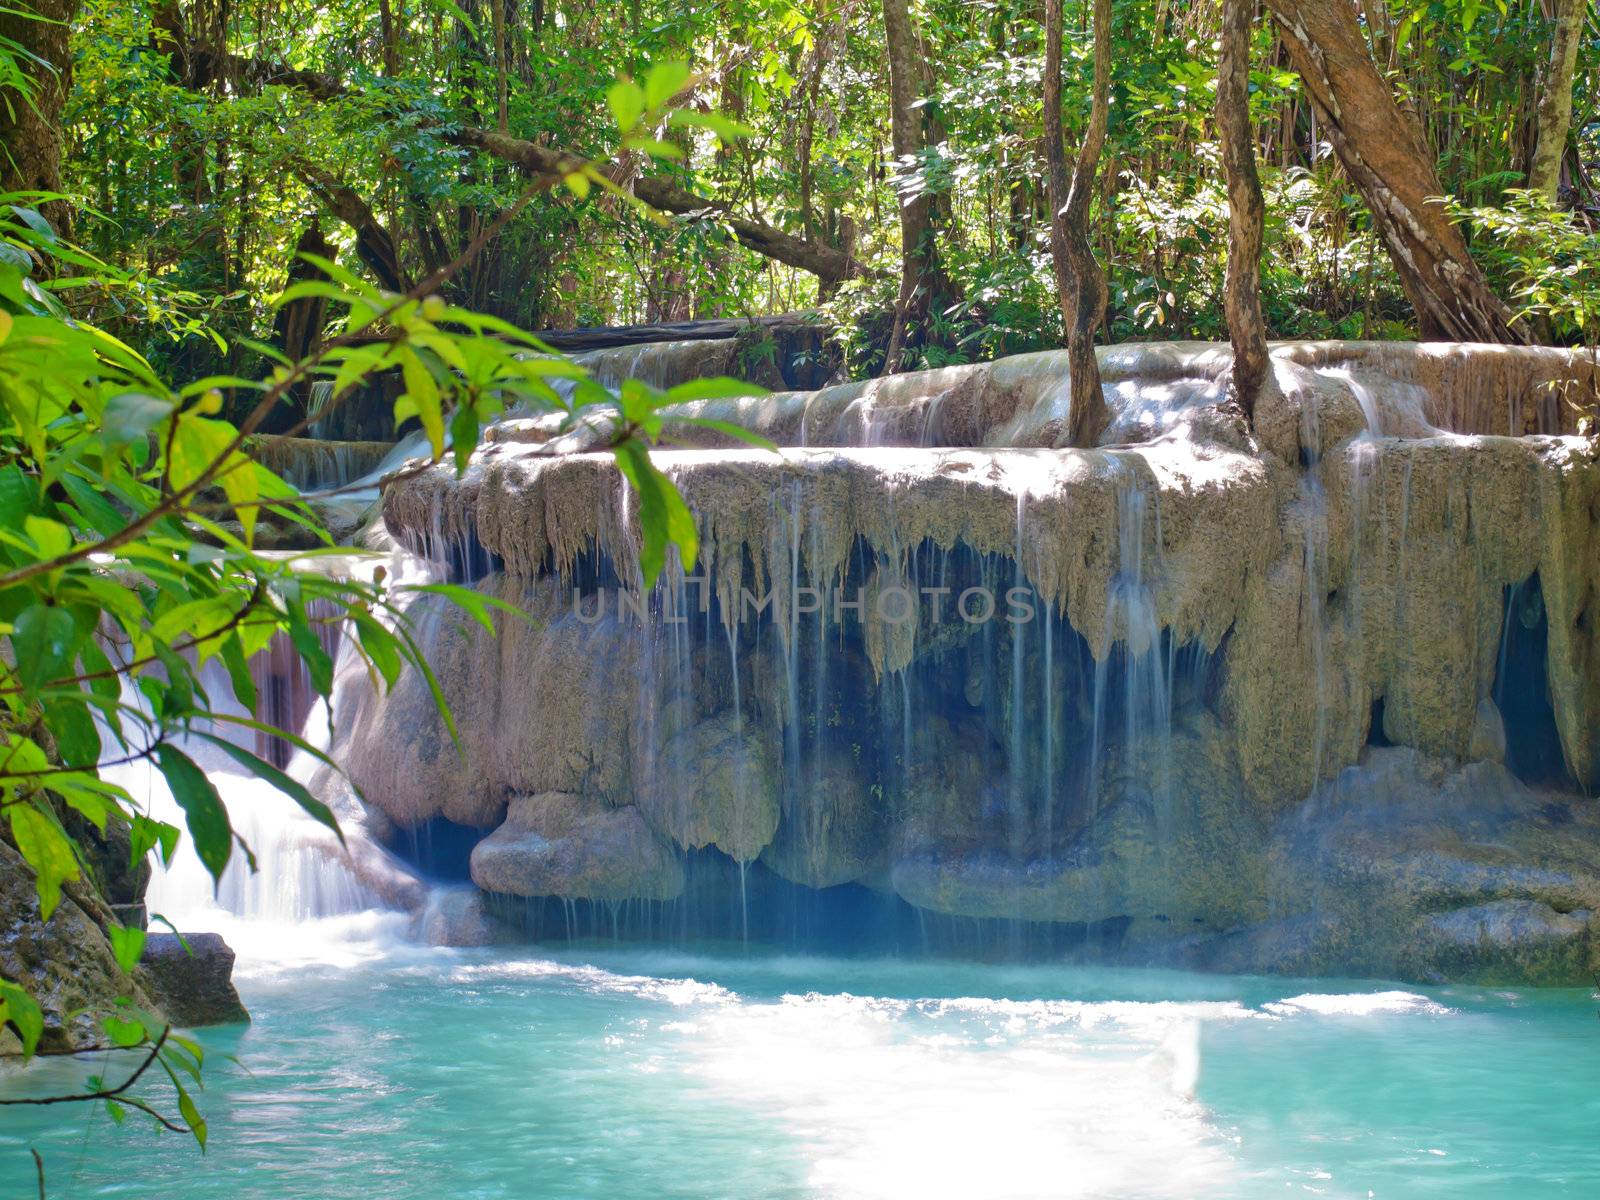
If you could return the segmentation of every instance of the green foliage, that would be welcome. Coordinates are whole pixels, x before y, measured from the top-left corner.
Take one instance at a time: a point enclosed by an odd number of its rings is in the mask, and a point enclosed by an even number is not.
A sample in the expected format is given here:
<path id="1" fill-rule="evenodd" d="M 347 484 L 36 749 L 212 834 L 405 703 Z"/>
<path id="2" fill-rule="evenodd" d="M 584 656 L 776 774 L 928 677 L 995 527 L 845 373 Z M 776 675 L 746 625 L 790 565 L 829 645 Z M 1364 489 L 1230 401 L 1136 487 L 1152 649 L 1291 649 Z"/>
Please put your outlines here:
<path id="1" fill-rule="evenodd" d="M 103 834 L 113 825 L 125 827 L 135 861 L 153 851 L 170 861 L 182 835 L 100 771 L 106 765 L 147 759 L 166 780 L 199 860 L 217 880 L 237 858 L 255 867 L 213 782 L 181 746 L 187 738 L 211 743 L 337 833 L 335 815 L 297 780 L 216 732 L 229 725 L 275 733 L 316 755 L 297 735 L 239 715 L 201 671 L 214 658 L 225 666 L 233 701 L 248 713 L 257 701 L 247 663 L 277 637 L 292 643 L 320 696 L 330 697 L 334 667 L 315 630 L 320 623 L 347 624 L 373 678 L 388 688 L 409 668 L 423 673 L 443 701 L 404 614 L 409 593 L 441 593 L 488 627 L 502 603 L 450 584 L 394 584 L 381 570 L 355 574 L 320 571 L 321 550 L 288 557 L 257 551 L 254 534 L 263 520 L 298 523 L 333 548 L 312 504 L 249 455 L 255 430 L 299 385 L 327 379 L 335 407 L 381 372 L 397 371 L 404 382 L 393 419 L 416 419 L 427 434 L 432 460 L 464 470 L 482 426 L 512 404 L 612 420 L 618 465 L 640 497 L 644 578 L 653 583 L 670 545 L 692 567 L 697 535 L 687 507 L 646 451 L 663 430 L 663 410 L 703 395 L 751 392 L 749 386 L 723 380 L 669 392 L 632 382 L 614 396 L 512 323 L 450 303 L 428 287 L 449 282 L 447 269 L 405 294 L 385 293 L 333 259 L 307 256 L 322 277 L 293 283 L 271 308 L 310 300 L 325 306 L 336 335 L 299 363 L 264 345 L 254 349 L 272 364 L 264 377 L 220 372 L 173 385 L 147 356 L 88 317 L 106 297 L 138 296 L 143 307 L 118 316 L 143 332 L 189 330 L 182 297 L 65 241 L 39 213 L 49 194 L 0 194 L 0 597 L 0 803 L 11 841 L 33 873 L 42 919 L 48 921 L 72 885 L 90 886 L 91 858 L 62 822 L 70 810 Z M 178 1118 L 170 1118 L 127 1090 L 96 1080 L 75 1099 L 101 1100 L 118 1121 L 130 1106 L 205 1143 L 207 1127 L 179 1073 L 200 1082 L 201 1049 L 126 1003 L 100 1023 L 111 1045 L 145 1053 L 172 1085 Z M 650 70 L 635 113 L 630 84 L 619 86 L 633 121 L 666 120 L 687 71 L 668 65 Z M 0 980 L 0 1020 L 14 1027 L 31 1056 L 42 1032 L 41 1010 L 20 982 Z M 144 948 L 144 932 L 114 925 L 107 931 L 120 969 L 131 972 Z M 697 117 L 679 124 L 735 136 L 733 125 Z M 206 323 L 199 329 L 229 355 L 234 345 Z M 655 149 L 624 127 L 624 143 L 647 154 Z M 565 181 L 593 177 L 615 192 L 612 180 L 587 167 Z M 224 409 L 245 413 L 238 425 L 223 418 Z"/>
<path id="2" fill-rule="evenodd" d="M 1500 206 L 1470 206 L 1452 202 L 1450 211 L 1474 233 L 1474 252 L 1504 296 L 1516 303 L 1518 322 L 1547 324 L 1546 334 L 1557 341 L 1592 346 L 1600 343 L 1600 236 L 1586 215 L 1560 209 L 1537 190 L 1511 189 Z"/>
<path id="3" fill-rule="evenodd" d="M 1474 234 L 1474 252 L 1498 291 L 1515 305 L 1515 322 L 1530 330 L 1538 340 L 1585 347 L 1591 354 L 1600 353 L 1600 236 L 1587 214 L 1559 209 L 1537 190 L 1515 189 L 1507 192 L 1504 206 L 1468 206 L 1452 202 L 1450 211 Z M 1562 398 L 1580 414 L 1579 431 L 1593 433 L 1600 410 L 1600 396 L 1586 390 L 1570 392 Z"/>

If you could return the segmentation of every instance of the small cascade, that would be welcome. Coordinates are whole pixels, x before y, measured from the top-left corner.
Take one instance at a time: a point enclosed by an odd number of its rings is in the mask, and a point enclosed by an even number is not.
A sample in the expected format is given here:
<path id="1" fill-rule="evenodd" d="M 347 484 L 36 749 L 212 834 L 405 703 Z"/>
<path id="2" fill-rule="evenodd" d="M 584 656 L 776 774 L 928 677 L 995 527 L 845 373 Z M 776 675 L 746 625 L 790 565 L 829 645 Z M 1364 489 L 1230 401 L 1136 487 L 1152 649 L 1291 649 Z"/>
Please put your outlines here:
<path id="1" fill-rule="evenodd" d="M 257 698 L 256 719 L 275 728 L 298 734 L 304 729 L 318 699 L 309 669 L 287 634 L 278 633 L 249 664 Z M 342 625 L 331 619 L 339 610 L 331 600 L 313 598 L 305 607 L 309 625 L 320 646 L 330 659 L 337 659 L 342 639 Z M 287 739 L 256 729 L 254 751 L 280 768 L 288 765 L 295 749 Z"/>

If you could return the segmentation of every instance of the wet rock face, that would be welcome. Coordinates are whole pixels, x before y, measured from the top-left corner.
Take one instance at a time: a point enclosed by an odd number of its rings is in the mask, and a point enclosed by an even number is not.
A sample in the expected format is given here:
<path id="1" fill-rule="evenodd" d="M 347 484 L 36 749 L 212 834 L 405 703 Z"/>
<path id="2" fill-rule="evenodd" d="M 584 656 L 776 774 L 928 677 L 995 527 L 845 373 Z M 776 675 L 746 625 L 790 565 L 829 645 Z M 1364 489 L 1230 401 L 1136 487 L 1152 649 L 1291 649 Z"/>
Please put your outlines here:
<path id="1" fill-rule="evenodd" d="M 545 582 L 528 588 L 498 575 L 485 584 L 487 591 L 520 604 L 528 618 L 499 615 L 492 634 L 450 605 L 425 597 L 415 615 L 461 742 L 457 746 L 438 711 L 426 680 L 409 671 L 387 697 L 373 697 L 361 663 L 345 660 L 335 701 L 342 718 L 334 756 L 369 801 L 400 826 L 411 826 L 439 815 L 464 826 L 493 827 L 503 819 L 507 794 L 559 791 L 596 795 L 616 804 L 631 799 L 630 756 L 639 719 L 639 630 L 609 610 L 604 619 L 586 620 L 563 589 Z"/>
<path id="2" fill-rule="evenodd" d="M 1564 978 L 1596 959 L 1592 914 L 1587 810 L 1570 795 L 1600 781 L 1600 462 L 1539 400 L 1551 380 L 1584 380 L 1592 365 L 1559 351 L 1322 343 L 1274 348 L 1274 373 L 1253 431 L 1222 401 L 1228 350 L 1205 345 L 1117 346 L 1100 354 L 1113 421 L 1099 449 L 1065 449 L 1065 359 L 1050 353 L 774 396 L 696 403 L 689 414 L 742 423 L 785 447 L 776 453 L 723 446 L 658 453 L 695 514 L 702 541 L 694 577 L 671 569 L 650 594 L 639 590 L 637 507 L 591 422 L 565 434 L 540 421 L 503 425 L 463 478 L 429 471 L 385 493 L 384 518 L 398 540 L 533 616 L 488 633 L 433 612 L 424 642 L 458 721 L 465 758 L 457 755 L 420 680 L 408 678 L 387 699 L 341 701 L 340 755 L 369 799 L 401 827 L 436 817 L 497 830 L 482 846 L 482 887 L 523 896 L 670 893 L 657 844 L 670 856 L 712 851 L 812 888 L 864 883 L 936 913 L 1130 928 L 1141 951 L 1251 969 Z M 990 593 L 994 616 L 970 622 L 957 604 L 967 589 Z M 1011 622 L 1011 587 L 1026 591 L 1029 617 Z"/>
<path id="3" fill-rule="evenodd" d="M 666 742 L 655 765 L 654 785 L 641 792 L 640 806 L 652 825 L 687 851 L 712 845 L 739 863 L 753 861 L 773 838 L 779 819 L 778 748 L 770 731 L 730 712 L 698 723 Z"/>
<path id="4" fill-rule="evenodd" d="M 100 1043 L 99 1019 L 114 1014 L 118 997 L 130 997 L 137 1004 L 148 1006 L 153 1002 L 138 980 L 128 978 L 119 968 L 104 930 L 110 914 L 95 898 L 75 889 L 66 893 L 48 921 L 41 921 L 33 872 L 10 844 L 0 839 L 0 974 L 25 986 L 44 1010 L 46 1023 L 39 1049 L 56 1052 Z"/>
<path id="5" fill-rule="evenodd" d="M 1238 928 L 1221 937 L 1194 939 L 1174 950 L 1185 961 L 1232 971 L 1339 972 L 1438 982 L 1573 984 L 1589 981 L 1600 936 L 1600 805 L 1584 797 L 1529 788 L 1496 763 L 1453 764 L 1398 747 L 1370 749 L 1363 762 L 1320 789 L 1277 828 L 1268 851 L 1267 893 L 1275 920 Z"/>
<path id="6" fill-rule="evenodd" d="M 138 971 L 163 1012 L 173 1024 L 184 1027 L 245 1023 L 250 1019 L 231 980 L 235 956 L 220 935 L 213 933 L 191 933 L 187 934 L 157 933 L 148 937 Z"/>
<path id="7" fill-rule="evenodd" d="M 856 762 L 845 753 L 824 754 L 785 788 L 782 816 L 773 840 L 762 853 L 760 860 L 784 879 L 817 889 L 852 882 L 874 882 L 881 876 L 886 858 L 886 836 L 889 819 L 888 806 L 881 785 L 869 782 Z"/>
<path id="8" fill-rule="evenodd" d="M 548 793 L 512 799 L 505 822 L 474 848 L 471 855 L 472 881 L 485 891 L 526 897 L 551 896 L 611 901 L 628 899 L 673 900 L 683 889 L 683 869 L 677 857 L 655 833 L 636 807 L 609 808 L 596 799 L 563 793 Z"/>
<path id="9" fill-rule="evenodd" d="M 904 842 L 890 873 L 896 890 L 917 906 L 952 914 L 1091 924 L 1119 918 L 1162 922 L 1175 930 L 1221 929 L 1265 916 L 1263 895 L 1265 831 L 1245 800 L 1227 739 L 1215 721 L 1203 715 L 1159 743 L 1149 738 L 1123 752 L 1109 754 L 1095 813 L 1064 844 L 1027 857 L 997 853 L 1002 838 L 981 839 L 970 828 L 951 839 L 952 827 L 941 821 L 926 822 Z"/>

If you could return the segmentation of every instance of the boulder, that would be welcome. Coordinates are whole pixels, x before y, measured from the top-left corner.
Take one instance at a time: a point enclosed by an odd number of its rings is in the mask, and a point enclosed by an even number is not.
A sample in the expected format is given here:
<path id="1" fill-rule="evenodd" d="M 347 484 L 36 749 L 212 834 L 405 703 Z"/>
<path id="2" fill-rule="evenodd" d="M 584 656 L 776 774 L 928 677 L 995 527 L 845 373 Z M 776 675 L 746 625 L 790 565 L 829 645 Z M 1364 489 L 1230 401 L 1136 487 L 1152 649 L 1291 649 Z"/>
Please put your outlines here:
<path id="1" fill-rule="evenodd" d="M 410 611 L 421 644 L 451 710 L 460 739 L 459 750 L 442 720 L 427 680 L 408 670 L 387 694 L 374 695 L 364 665 L 351 655 L 342 660 L 333 703 L 342 716 L 330 752 L 369 803 L 406 828 L 439 815 L 465 826 L 492 827 L 503 819 L 507 794 L 565 791 L 599 795 L 617 804 L 631 798 L 629 775 L 633 730 L 643 723 L 642 677 L 638 667 L 642 628 L 608 605 L 605 617 L 587 621 L 574 611 L 572 594 L 549 579 L 525 587 L 498 574 L 478 583 L 480 592 L 522 606 L 526 620 L 497 613 L 495 633 L 485 630 L 460 609 L 436 596 L 422 596 Z"/>
<path id="2" fill-rule="evenodd" d="M 485 891 L 522 896 L 556 896 L 611 901 L 629 899 L 670 900 L 682 893 L 684 872 L 676 854 L 658 837 L 635 806 L 612 808 L 596 799 L 562 792 L 512 798 L 505 822 L 473 849 L 470 861 L 472 880 Z"/>
<path id="3" fill-rule="evenodd" d="M 1370 748 L 1363 762 L 1320 788 L 1276 830 L 1269 854 L 1268 893 L 1274 912 L 1285 918 L 1315 915 L 1319 925 L 1305 964 L 1317 972 L 1342 971 L 1421 980 L 1471 980 L 1489 983 L 1586 983 L 1600 957 L 1600 830 L 1600 806 L 1582 796 L 1527 787 L 1494 762 L 1459 766 L 1406 748 Z"/>
<path id="4" fill-rule="evenodd" d="M 1503 719 L 1493 699 L 1486 697 L 1479 701 L 1468 756 L 1470 760 L 1503 764 L 1506 756 L 1506 734 Z"/>
<path id="5" fill-rule="evenodd" d="M 188 1027 L 242 1023 L 250 1019 L 231 980 L 235 956 L 221 936 L 215 933 L 160 933 L 149 935 L 138 970 L 164 1015 L 175 1025 Z"/>

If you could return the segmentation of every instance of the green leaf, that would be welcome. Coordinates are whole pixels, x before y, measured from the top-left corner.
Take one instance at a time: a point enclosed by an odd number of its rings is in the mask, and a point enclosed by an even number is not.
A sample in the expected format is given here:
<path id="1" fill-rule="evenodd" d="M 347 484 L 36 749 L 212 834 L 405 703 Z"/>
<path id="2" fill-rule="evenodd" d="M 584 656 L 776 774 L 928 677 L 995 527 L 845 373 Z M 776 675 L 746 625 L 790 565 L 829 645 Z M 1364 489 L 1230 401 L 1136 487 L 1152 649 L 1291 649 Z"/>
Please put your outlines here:
<path id="1" fill-rule="evenodd" d="M 639 151 L 653 158 L 673 160 L 683 159 L 685 153 L 682 147 L 658 139 L 646 137 L 633 137 L 625 140 L 624 144 L 627 148 Z"/>
<path id="2" fill-rule="evenodd" d="M 665 403 L 676 404 L 694 401 L 767 396 L 768 390 L 757 385 L 728 377 L 716 377 L 692 380 L 671 388 L 665 392 Z"/>
<path id="3" fill-rule="evenodd" d="M 213 464 L 218 462 L 234 439 L 236 431 L 225 422 L 208 419 L 186 412 L 177 417 L 177 427 L 171 441 L 169 475 L 173 487 L 178 490 L 185 489 L 198 480 Z"/>
<path id="4" fill-rule="evenodd" d="M 15 1028 L 22 1043 L 24 1058 L 30 1058 L 34 1053 L 44 1028 L 43 1011 L 29 993 L 19 986 L 0 978 L 0 1026 L 8 1022 Z"/>
<path id="5" fill-rule="evenodd" d="M 54 242 L 57 235 L 52 225 L 43 215 L 33 208 L 12 203 L 8 208 L 25 224 L 43 239 L 48 242 Z"/>
<path id="6" fill-rule="evenodd" d="M 653 585 L 665 563 L 665 548 L 669 542 L 677 546 L 685 570 L 692 569 L 698 553 L 698 534 L 692 515 L 673 483 L 653 465 L 644 446 L 636 441 L 628 441 L 615 448 L 616 463 L 639 497 L 639 519 L 641 534 L 640 565 L 646 587 Z"/>
<path id="7" fill-rule="evenodd" d="M 625 134 L 632 130 L 643 114 L 645 107 L 644 91 L 635 83 L 629 80 L 620 80 L 608 89 L 606 94 L 607 102 L 616 121 L 618 129 L 621 133 Z"/>
<path id="8" fill-rule="evenodd" d="M 186 1089 L 179 1088 L 177 1092 L 179 1111 L 203 1151 L 207 1140 L 207 1125 Z"/>
<path id="9" fill-rule="evenodd" d="M 68 472 L 61 477 L 60 482 L 71 498 L 73 504 L 87 523 L 88 529 L 104 537 L 118 532 L 126 525 L 126 518 L 85 480 Z"/>
<path id="10" fill-rule="evenodd" d="M 45 701 L 44 714 L 46 723 L 55 739 L 57 749 L 61 759 L 67 766 L 91 768 L 99 762 L 102 747 L 99 731 L 83 700 L 64 697 Z"/>
<path id="11" fill-rule="evenodd" d="M 73 540 L 70 530 L 59 522 L 43 517 L 31 515 L 25 517 L 23 523 L 26 534 L 36 547 L 42 560 L 52 560 L 66 553 L 71 548 Z"/>
<path id="12" fill-rule="evenodd" d="M 477 414 L 471 405 L 463 403 L 459 405 L 453 415 L 449 425 L 452 450 L 458 475 L 465 473 L 478 437 L 479 425 Z"/>
<path id="13" fill-rule="evenodd" d="M 180 831 L 173 825 L 136 813 L 130 821 L 130 863 L 135 864 L 152 850 L 159 847 L 162 863 L 170 863 L 178 843 Z"/>
<path id="14" fill-rule="evenodd" d="M 395 405 L 395 418 L 397 425 L 403 420 L 403 402 L 410 401 L 410 411 L 415 413 L 429 439 L 433 457 L 440 458 L 444 453 L 445 429 L 442 415 L 441 398 L 437 382 L 420 358 L 408 348 L 401 346 L 398 351 L 405 393 Z"/>
<path id="15" fill-rule="evenodd" d="M 103 1018 L 101 1025 L 113 1043 L 119 1047 L 126 1049 L 137 1046 L 144 1042 L 146 1037 L 144 1026 L 140 1022 L 112 1015 Z"/>
<path id="16" fill-rule="evenodd" d="M 653 111 L 659 109 L 680 92 L 690 79 L 690 70 L 686 62 L 674 60 L 655 64 L 647 72 L 644 85 L 644 101 L 647 109 Z"/>
<path id="17" fill-rule="evenodd" d="M 136 927 L 125 927 L 113 924 L 107 930 L 116 960 L 123 973 L 130 973 L 141 957 L 146 941 L 147 935 L 145 931 Z"/>
<path id="18" fill-rule="evenodd" d="M 233 692 L 240 705 L 247 711 L 254 712 L 257 704 L 257 694 L 252 673 L 237 634 L 233 634 L 224 640 L 221 649 L 221 657 L 228 672 Z"/>
<path id="19" fill-rule="evenodd" d="M 400 676 L 403 664 L 397 641 L 392 633 L 379 621 L 369 614 L 358 610 L 352 610 L 358 639 L 362 649 L 383 678 L 387 686 L 392 688 Z"/>
<path id="20" fill-rule="evenodd" d="M 292 643 L 307 668 L 318 696 L 328 697 L 331 691 L 333 663 L 316 632 L 309 624 L 302 606 L 297 603 L 290 606 L 290 635 Z"/>
<path id="21" fill-rule="evenodd" d="M 241 747 L 215 735 L 197 731 L 197 735 L 216 746 L 255 776 L 264 780 L 291 798 L 303 811 L 335 833 L 343 846 L 344 836 L 332 811 L 327 805 L 312 795 L 306 787 L 280 769 Z"/>
<path id="22" fill-rule="evenodd" d="M 757 130 L 714 112 L 700 112 L 684 109 L 677 109 L 668 114 L 667 122 L 670 126 L 682 128 L 704 128 L 714 133 L 722 143 L 727 143 L 756 136 Z"/>
<path id="23" fill-rule="evenodd" d="M 228 815 L 214 786 L 199 766 L 181 751 L 164 742 L 157 749 L 158 765 L 175 799 L 186 815 L 187 824 L 198 856 L 214 879 L 219 880 L 230 859 L 233 837 Z"/>
<path id="24" fill-rule="evenodd" d="M 509 615 L 526 619 L 527 615 L 524 610 L 509 602 L 456 584 L 437 583 L 433 584 L 403 585 L 396 590 L 403 592 L 428 593 L 444 596 L 460 607 L 466 609 L 477 622 L 490 632 L 494 630 L 491 609 L 500 611 Z"/>
<path id="25" fill-rule="evenodd" d="M 37 484 L 27 476 L 14 463 L 0 469 L 0 525 L 9 528 L 21 527 L 26 516 L 32 512 L 37 503 Z"/>
<path id="26" fill-rule="evenodd" d="M 17 801 L 8 806 L 11 830 L 16 847 L 35 872 L 42 919 L 48 920 L 60 903 L 62 884 L 81 878 L 72 843 L 56 820 L 31 803 Z"/>

